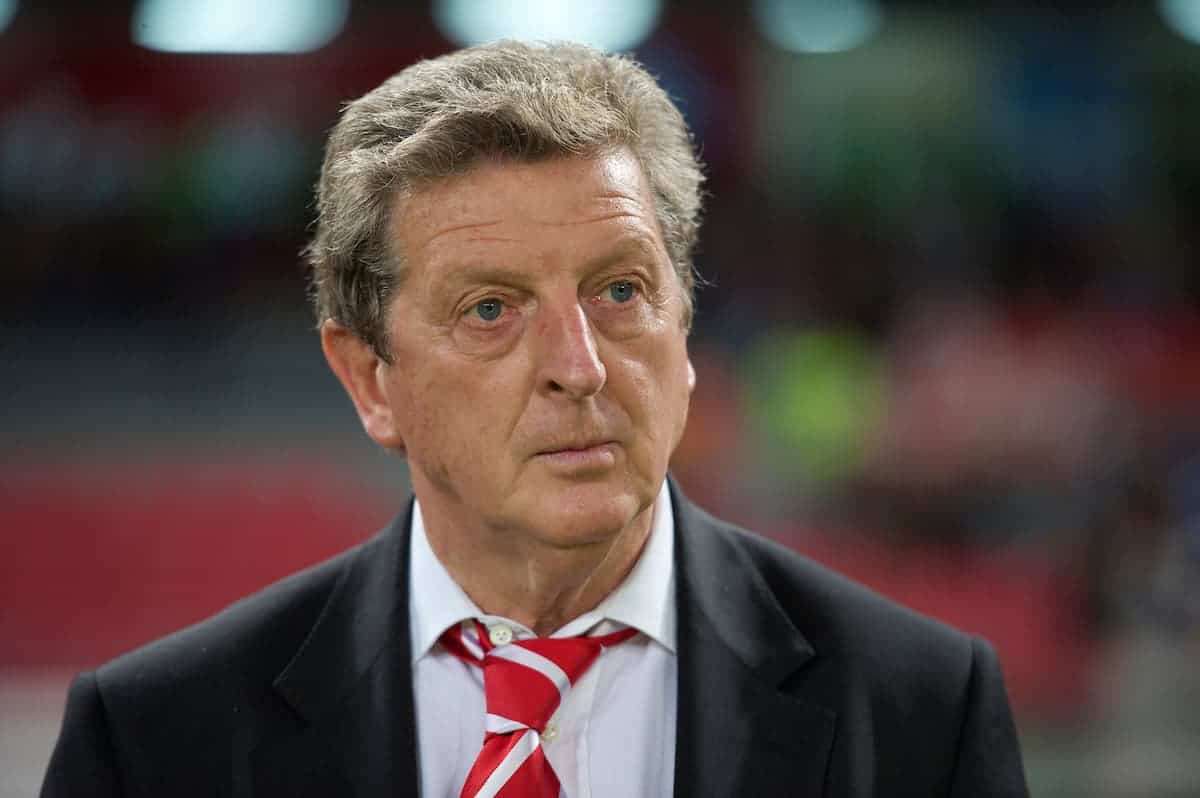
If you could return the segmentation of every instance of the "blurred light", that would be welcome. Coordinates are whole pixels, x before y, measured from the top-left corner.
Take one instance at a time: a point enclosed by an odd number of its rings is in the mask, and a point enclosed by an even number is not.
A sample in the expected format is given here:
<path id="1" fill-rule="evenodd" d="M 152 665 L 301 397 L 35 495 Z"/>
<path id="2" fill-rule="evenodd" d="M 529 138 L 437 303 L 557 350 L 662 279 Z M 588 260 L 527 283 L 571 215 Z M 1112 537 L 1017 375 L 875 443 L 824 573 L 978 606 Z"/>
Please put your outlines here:
<path id="1" fill-rule="evenodd" d="M 528 40 L 567 40 L 583 43 L 607 51 L 623 51 L 632 49 L 646 39 L 655 28 L 662 11 L 662 0 L 490 0 L 436 0 L 433 6 L 433 17 L 438 28 L 452 41 L 464 46 L 505 38 Z"/>
<path id="2" fill-rule="evenodd" d="M 15 16 L 17 9 L 17 0 L 0 0 L 0 33 L 5 30 Z"/>
<path id="3" fill-rule="evenodd" d="M 1183 38 L 1193 43 L 1200 44 L 1200 0 L 1159 0 L 1159 10 L 1168 26 Z"/>
<path id="4" fill-rule="evenodd" d="M 771 44 L 785 51 L 801 53 L 832 53 L 852 49 L 866 42 L 879 28 L 882 22 L 882 12 L 876 0 L 753 0 L 752 13 L 760 32 Z"/>
<path id="5" fill-rule="evenodd" d="M 791 481 L 832 482 L 844 480 L 859 466 L 871 435 L 878 426 L 884 402 L 883 371 L 879 351 L 866 339 L 858 334 L 829 329 L 783 328 L 760 336 L 752 347 L 744 367 L 749 378 L 749 404 L 762 453 L 773 473 Z"/>
<path id="6" fill-rule="evenodd" d="M 150 49 L 173 52 L 251 53 L 299 53 L 317 49 L 328 43 L 344 26 L 349 11 L 349 0 L 213 0 L 140 0 L 133 19 L 132 33 L 135 43 Z"/>

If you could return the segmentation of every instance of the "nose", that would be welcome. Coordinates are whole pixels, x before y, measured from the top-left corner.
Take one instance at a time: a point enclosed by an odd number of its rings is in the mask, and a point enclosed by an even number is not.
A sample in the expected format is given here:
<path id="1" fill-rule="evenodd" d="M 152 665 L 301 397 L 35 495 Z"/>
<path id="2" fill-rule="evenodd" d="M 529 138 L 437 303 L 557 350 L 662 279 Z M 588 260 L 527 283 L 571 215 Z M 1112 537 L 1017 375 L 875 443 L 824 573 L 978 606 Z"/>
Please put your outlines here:
<path id="1" fill-rule="evenodd" d="M 552 395 L 559 395 L 573 399 L 580 399 L 597 394 L 606 383 L 606 368 L 599 354 L 593 329 L 586 313 L 577 298 L 572 297 L 571 301 L 542 306 L 537 330 L 542 389 Z"/>

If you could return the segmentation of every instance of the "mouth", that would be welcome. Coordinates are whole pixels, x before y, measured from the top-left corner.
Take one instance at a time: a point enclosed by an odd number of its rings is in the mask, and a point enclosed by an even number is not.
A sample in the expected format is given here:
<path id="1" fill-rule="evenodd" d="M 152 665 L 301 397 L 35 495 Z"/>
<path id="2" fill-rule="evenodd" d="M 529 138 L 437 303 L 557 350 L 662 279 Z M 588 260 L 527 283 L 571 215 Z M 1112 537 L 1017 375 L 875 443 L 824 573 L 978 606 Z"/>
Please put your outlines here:
<path id="1" fill-rule="evenodd" d="M 610 440 L 597 440 L 595 441 L 574 442 L 565 446 L 552 448 L 541 451 L 534 455 L 536 459 L 558 470 L 567 470 L 572 471 L 608 468 L 616 464 L 617 442 Z"/>
<path id="2" fill-rule="evenodd" d="M 566 441 L 549 446 L 544 449 L 536 453 L 539 455 L 555 454 L 566 452 L 580 452 L 615 443 L 613 440 L 601 438 L 590 439 L 571 441 Z"/>

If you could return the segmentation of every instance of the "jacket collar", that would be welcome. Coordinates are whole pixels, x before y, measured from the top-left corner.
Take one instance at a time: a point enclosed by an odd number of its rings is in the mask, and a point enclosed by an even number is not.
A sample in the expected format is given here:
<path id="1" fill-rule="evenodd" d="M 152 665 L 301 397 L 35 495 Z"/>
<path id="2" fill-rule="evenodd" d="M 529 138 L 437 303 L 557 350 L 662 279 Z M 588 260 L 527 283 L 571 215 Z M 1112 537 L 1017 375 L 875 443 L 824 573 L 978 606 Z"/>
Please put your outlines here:
<path id="1" fill-rule="evenodd" d="M 714 518 L 683 497 L 677 485 L 671 482 L 678 527 L 681 531 L 677 548 L 677 566 L 681 581 L 678 598 L 682 613 L 701 616 L 709 622 L 722 643 L 752 672 L 765 682 L 778 684 L 815 656 L 815 650 L 789 616 L 783 610 L 761 571 L 761 567 L 750 558 L 738 537 L 746 534 Z"/>
<path id="2" fill-rule="evenodd" d="M 834 712 L 802 694 L 803 669 L 819 655 L 782 607 L 765 574 L 764 560 L 753 557 L 746 534 L 714 519 L 686 500 L 672 482 L 676 511 L 679 645 L 675 795 L 679 797 L 745 795 L 766 796 L 823 795 L 827 765 L 832 748 L 836 717 Z"/>
<path id="3" fill-rule="evenodd" d="M 414 794 L 417 781 L 415 717 L 409 674 L 410 663 L 407 604 L 410 509 L 352 554 L 317 621 L 295 655 L 273 684 L 302 722 L 297 732 L 265 740 L 251 756 L 253 795 L 366 795 L 385 796 Z"/>
<path id="4" fill-rule="evenodd" d="M 275 685 L 297 712 L 306 717 L 318 717 L 337 707 L 386 653 L 408 646 L 407 635 L 397 634 L 398 630 L 407 630 L 407 607 L 409 524 L 412 508 L 411 500 L 407 510 L 379 534 L 358 548 L 344 570 L 313 628 L 298 651 L 276 680 Z"/>

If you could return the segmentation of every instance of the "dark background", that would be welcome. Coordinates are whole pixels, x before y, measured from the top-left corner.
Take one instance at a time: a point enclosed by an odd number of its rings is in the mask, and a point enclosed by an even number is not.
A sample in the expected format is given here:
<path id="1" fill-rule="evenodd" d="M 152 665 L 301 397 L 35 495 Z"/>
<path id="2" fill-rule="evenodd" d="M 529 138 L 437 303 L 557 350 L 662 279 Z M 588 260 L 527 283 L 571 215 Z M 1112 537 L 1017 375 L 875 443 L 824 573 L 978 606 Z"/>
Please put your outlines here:
<path id="1" fill-rule="evenodd" d="M 1195 796 L 1200 711 L 1200 47 L 1169 23 L 1200 18 L 1200 3 L 986 4 L 794 0 L 774 3 L 666 2 L 634 52 L 678 99 L 701 144 L 712 193 L 697 264 L 705 279 L 691 348 L 699 379 L 687 436 L 672 469 L 701 505 L 804 551 L 913 606 L 995 641 L 1010 683 L 1035 794 L 1054 796 Z M 364 538 L 402 505 L 405 467 L 370 445 L 319 353 L 299 263 L 324 136 L 341 105 L 414 60 L 450 50 L 453 32 L 434 22 L 444 3 L 355 2 L 329 44 L 307 54 L 184 54 L 153 51 L 134 42 L 139 3 L 23 2 L 0 35 L 0 768 L 0 795 L 27 795 L 41 777 L 71 673 L 203 616 L 271 580 Z M 787 33 L 835 32 L 850 12 L 878 22 L 851 50 L 817 54 L 786 51 Z M 636 2 L 594 13 L 567 2 L 568 17 L 634 16 Z"/>

